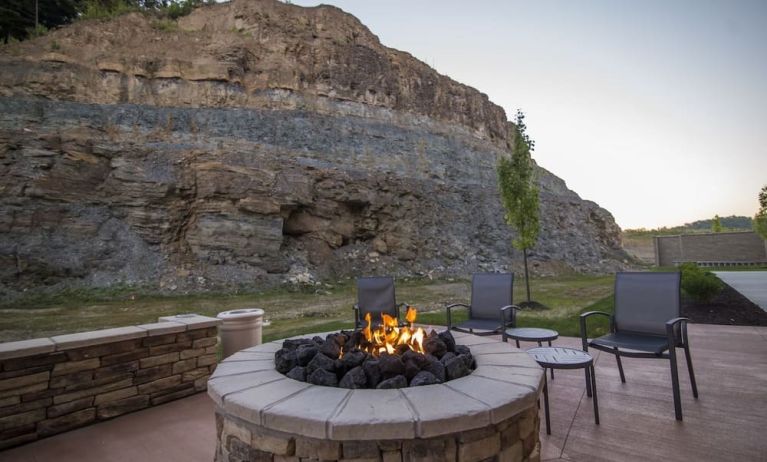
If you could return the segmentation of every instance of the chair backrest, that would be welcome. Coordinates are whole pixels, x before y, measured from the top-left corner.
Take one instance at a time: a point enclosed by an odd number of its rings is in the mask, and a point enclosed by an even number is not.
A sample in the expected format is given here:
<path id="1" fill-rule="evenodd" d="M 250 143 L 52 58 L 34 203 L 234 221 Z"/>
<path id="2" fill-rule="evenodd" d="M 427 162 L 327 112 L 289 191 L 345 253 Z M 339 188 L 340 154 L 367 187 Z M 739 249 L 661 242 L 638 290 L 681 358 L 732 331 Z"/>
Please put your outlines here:
<path id="1" fill-rule="evenodd" d="M 512 304 L 513 286 L 513 273 L 479 273 L 473 275 L 472 281 L 472 285 L 470 317 L 476 319 L 485 319 L 500 320 L 500 308 Z"/>
<path id="2" fill-rule="evenodd" d="M 659 335 L 666 335 L 665 322 L 680 315 L 680 272 L 620 272 L 616 275 L 615 286 L 615 326 L 616 330 Z"/>
<path id="3" fill-rule="evenodd" d="M 380 313 L 385 313 L 393 317 L 397 317 L 397 311 L 395 293 L 394 278 L 388 277 L 363 277 L 357 279 L 357 304 L 359 308 L 360 321 L 364 321 L 364 318 L 367 313 L 371 313 L 372 321 L 378 323 L 381 321 Z"/>

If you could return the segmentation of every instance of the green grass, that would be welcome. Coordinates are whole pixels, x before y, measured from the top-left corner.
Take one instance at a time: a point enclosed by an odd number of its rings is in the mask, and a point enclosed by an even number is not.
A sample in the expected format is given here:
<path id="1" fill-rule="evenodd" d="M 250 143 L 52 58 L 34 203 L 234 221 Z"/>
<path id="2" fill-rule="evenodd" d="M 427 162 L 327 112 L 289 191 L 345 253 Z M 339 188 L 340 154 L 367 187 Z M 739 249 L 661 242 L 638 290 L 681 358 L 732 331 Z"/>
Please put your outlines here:
<path id="1" fill-rule="evenodd" d="M 16 340 L 154 322 L 158 317 L 191 312 L 211 316 L 226 310 L 249 307 L 264 308 L 269 325 L 264 327 L 264 337 L 266 341 L 292 336 L 352 327 L 352 306 L 356 297 L 353 281 L 348 280 L 337 284 L 288 289 L 282 288 L 250 293 L 211 293 L 191 295 L 163 296 L 127 287 L 119 287 L 107 290 L 71 290 L 56 294 L 28 296 L 21 300 L 0 306 L 0 341 Z M 534 279 L 532 283 L 533 298 L 549 309 L 522 312 L 519 317 L 520 326 L 537 326 L 555 328 L 562 335 L 578 336 L 578 315 L 585 310 L 598 309 L 610 310 L 613 276 L 568 275 L 559 277 Z M 397 300 L 417 307 L 419 311 L 418 323 L 445 324 L 445 303 L 468 302 L 470 294 L 470 282 L 466 280 L 443 280 L 412 279 L 397 281 Z M 515 300 L 521 301 L 525 282 L 519 279 L 515 285 Z M 461 320 L 462 313 L 458 311 L 455 320 Z"/>

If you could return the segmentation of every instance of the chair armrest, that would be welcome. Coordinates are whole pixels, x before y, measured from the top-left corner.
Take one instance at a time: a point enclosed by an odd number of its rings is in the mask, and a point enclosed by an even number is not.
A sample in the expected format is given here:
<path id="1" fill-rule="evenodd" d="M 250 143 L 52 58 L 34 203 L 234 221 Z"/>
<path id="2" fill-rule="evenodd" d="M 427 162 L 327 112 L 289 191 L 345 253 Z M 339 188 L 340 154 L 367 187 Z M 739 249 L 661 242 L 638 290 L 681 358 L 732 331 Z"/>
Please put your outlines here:
<path id="1" fill-rule="evenodd" d="M 516 305 L 508 305 L 500 308 L 501 321 L 502 335 L 502 339 L 505 343 L 507 340 L 506 327 L 514 327 L 516 323 L 516 312 L 521 309 L 521 308 Z M 510 319 L 507 323 L 507 313 L 510 313 Z"/>
<path id="2" fill-rule="evenodd" d="M 353 307 L 354 319 L 355 329 L 360 327 L 359 311 L 359 307 L 358 304 L 354 304 Z"/>
<path id="3" fill-rule="evenodd" d="M 670 320 L 666 322 L 666 331 L 670 346 L 676 346 L 680 345 L 680 342 L 677 342 L 677 340 L 681 341 L 681 346 L 687 344 L 687 323 L 689 320 L 689 318 L 683 317 L 678 317 Z M 677 338 L 675 327 L 678 324 L 682 324 L 680 325 L 681 333 L 681 338 Z"/>
<path id="4" fill-rule="evenodd" d="M 591 312 L 582 313 L 580 316 L 580 330 L 582 342 L 582 347 L 584 351 L 588 351 L 588 337 L 587 326 L 586 319 L 592 316 L 598 315 L 607 317 L 610 321 L 610 328 L 612 332 L 614 320 L 613 315 L 605 312 L 599 311 L 589 311 Z"/>
<path id="5" fill-rule="evenodd" d="M 456 307 L 464 307 L 470 310 L 470 306 L 462 303 L 453 303 L 455 304 L 450 304 L 446 306 L 447 320 L 447 327 L 449 331 L 452 327 L 452 325 L 451 310 Z"/>

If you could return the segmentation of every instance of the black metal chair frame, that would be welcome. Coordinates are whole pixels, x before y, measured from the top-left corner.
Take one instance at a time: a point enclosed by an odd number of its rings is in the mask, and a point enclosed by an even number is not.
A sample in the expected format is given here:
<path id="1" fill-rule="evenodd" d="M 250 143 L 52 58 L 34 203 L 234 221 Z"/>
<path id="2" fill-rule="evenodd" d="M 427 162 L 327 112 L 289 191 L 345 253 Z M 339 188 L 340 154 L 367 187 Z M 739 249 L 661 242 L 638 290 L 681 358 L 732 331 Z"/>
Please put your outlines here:
<path id="1" fill-rule="evenodd" d="M 497 328 L 491 330 L 476 332 L 471 328 L 467 329 L 452 325 L 452 309 L 457 307 L 466 308 L 469 312 L 469 316 L 470 320 L 472 309 L 471 305 L 462 303 L 454 303 L 446 306 L 447 320 L 447 324 L 448 330 L 453 330 L 461 332 L 471 333 L 475 335 L 484 336 L 495 335 L 499 333 L 505 336 L 505 330 L 510 327 L 514 327 L 516 322 L 516 311 L 521 309 L 517 306 L 512 304 L 499 307 L 499 324 Z M 513 273 L 512 275 L 512 292 L 513 290 Z M 472 291 L 474 290 L 472 283 Z"/>
<path id="2" fill-rule="evenodd" d="M 406 307 L 410 305 L 406 303 L 396 303 L 396 286 L 394 286 L 394 278 L 388 277 L 364 277 L 362 278 L 358 278 L 358 285 L 360 279 L 380 279 L 387 278 L 391 279 L 392 285 L 392 290 L 394 297 L 394 311 L 393 315 L 401 327 L 406 324 L 400 320 L 400 312 L 402 307 L 408 308 Z M 364 309 L 359 306 L 359 284 L 358 287 L 358 302 L 353 305 L 355 328 L 356 329 L 363 327 L 364 315 L 360 316 Z M 375 324 L 381 323 L 381 319 L 374 319 L 371 321 Z"/>
<path id="3" fill-rule="evenodd" d="M 689 341 L 687 331 L 688 318 L 682 317 L 676 317 L 666 321 L 665 325 L 667 346 L 660 353 L 632 350 L 618 346 L 613 348 L 593 343 L 596 339 L 588 340 L 587 319 L 592 316 L 598 315 L 607 317 L 610 322 L 610 333 L 616 333 L 616 322 L 615 315 L 600 311 L 593 311 L 580 314 L 580 328 L 583 350 L 588 352 L 589 347 L 615 355 L 622 384 L 626 382 L 621 357 L 638 358 L 669 359 L 671 372 L 675 412 L 676 420 L 683 420 L 681 404 L 678 371 L 676 355 L 676 348 L 683 348 L 687 364 L 694 399 L 698 399 L 698 392 L 689 347 Z M 619 276 L 620 272 L 616 276 L 616 291 Z M 657 335 L 643 334 L 649 337 L 658 337 Z M 586 378 L 589 382 L 588 371 L 586 369 Z M 642 335 L 642 333 L 632 332 L 630 333 Z M 626 274 L 638 274 L 636 273 L 622 273 Z"/>

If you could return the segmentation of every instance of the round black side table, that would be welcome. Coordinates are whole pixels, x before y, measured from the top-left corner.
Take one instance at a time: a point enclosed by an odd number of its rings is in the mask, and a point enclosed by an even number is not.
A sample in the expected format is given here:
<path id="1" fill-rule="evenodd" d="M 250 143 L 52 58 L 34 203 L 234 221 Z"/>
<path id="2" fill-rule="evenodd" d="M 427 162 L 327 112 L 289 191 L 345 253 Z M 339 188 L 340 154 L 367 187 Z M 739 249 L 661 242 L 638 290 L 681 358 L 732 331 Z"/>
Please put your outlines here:
<path id="1" fill-rule="evenodd" d="M 543 342 L 548 342 L 548 347 L 552 346 L 552 341 L 557 339 L 559 335 L 557 331 L 543 328 L 527 327 L 522 327 L 520 328 L 511 328 L 506 330 L 503 339 L 505 341 L 510 338 L 515 340 L 517 348 L 520 348 L 520 341 L 537 342 L 538 346 L 541 347 Z M 554 374 L 553 369 L 550 369 L 551 378 L 554 379 Z"/>
<path id="2" fill-rule="evenodd" d="M 527 350 L 527 353 L 531 355 L 541 367 L 553 369 L 578 369 L 583 368 L 585 371 L 587 396 L 593 397 L 594 416 L 595 424 L 599 425 L 598 403 L 594 368 L 592 356 L 586 352 L 577 349 L 561 347 L 539 347 Z M 551 434 L 549 414 L 548 389 L 546 375 L 544 372 L 544 399 L 546 426 L 547 434 Z"/>
<path id="3" fill-rule="evenodd" d="M 517 348 L 520 348 L 520 341 L 538 342 L 539 347 L 542 346 L 542 342 L 547 342 L 550 347 L 552 341 L 557 339 L 559 335 L 557 331 L 549 329 L 529 327 L 522 327 L 520 328 L 511 328 L 506 330 L 506 337 L 515 340 Z"/>

